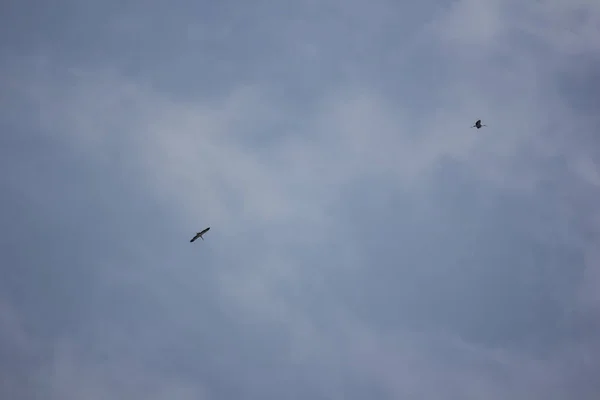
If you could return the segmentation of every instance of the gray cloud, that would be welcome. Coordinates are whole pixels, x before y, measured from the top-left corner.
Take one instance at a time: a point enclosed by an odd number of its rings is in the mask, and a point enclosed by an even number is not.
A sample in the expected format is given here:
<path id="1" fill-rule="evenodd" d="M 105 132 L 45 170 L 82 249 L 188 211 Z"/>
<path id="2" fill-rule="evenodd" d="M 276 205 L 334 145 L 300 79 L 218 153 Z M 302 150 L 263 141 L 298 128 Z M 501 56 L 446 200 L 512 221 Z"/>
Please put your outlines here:
<path id="1" fill-rule="evenodd" d="M 275 398 L 588 399 L 597 398 L 598 346 L 598 155 L 595 77 L 599 8 L 593 3 L 463 1 L 447 6 L 426 2 L 412 9 L 387 3 L 336 2 L 207 6 L 181 2 L 168 7 L 157 2 L 79 6 L 66 2 L 49 13 L 28 14 L 13 5 L 4 28 L 14 33 L 2 58 L 2 144 L 2 219 L 4 223 L 0 313 L 2 348 L 0 394 L 14 399 L 62 398 Z M 205 242 L 190 246 L 188 237 L 205 225 L 213 227 Z M 490 125 L 479 131 L 469 128 L 477 117 Z"/>

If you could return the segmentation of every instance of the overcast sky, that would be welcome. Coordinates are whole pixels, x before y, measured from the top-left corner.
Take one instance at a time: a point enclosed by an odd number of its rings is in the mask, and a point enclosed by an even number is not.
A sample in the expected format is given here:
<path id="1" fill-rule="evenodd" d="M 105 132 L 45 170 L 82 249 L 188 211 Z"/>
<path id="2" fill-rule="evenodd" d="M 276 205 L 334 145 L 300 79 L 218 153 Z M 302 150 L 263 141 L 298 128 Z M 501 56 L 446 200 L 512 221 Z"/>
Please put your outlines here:
<path id="1" fill-rule="evenodd" d="M 474 0 L 405 2 L 392 0 L 170 1 L 11 0 L 0 5 L 0 398 L 8 400 L 280 400 L 284 399 L 533 400 L 597 400 L 600 395 L 600 2 L 593 0 Z M 204 241 L 188 242 L 195 233 L 209 225 Z M 478 118 L 488 127 L 471 129 Z"/>

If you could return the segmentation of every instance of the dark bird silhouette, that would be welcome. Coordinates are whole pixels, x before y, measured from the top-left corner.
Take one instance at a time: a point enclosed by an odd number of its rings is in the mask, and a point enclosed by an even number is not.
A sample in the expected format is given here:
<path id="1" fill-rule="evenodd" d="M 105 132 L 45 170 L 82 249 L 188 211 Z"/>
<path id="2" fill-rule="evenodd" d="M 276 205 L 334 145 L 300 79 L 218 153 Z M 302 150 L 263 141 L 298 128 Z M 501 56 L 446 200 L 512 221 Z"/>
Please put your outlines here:
<path id="1" fill-rule="evenodd" d="M 478 129 L 479 129 L 483 126 L 487 126 L 488 125 L 483 125 L 481 124 L 481 120 L 477 120 L 473 126 L 472 127 L 472 128 L 475 127 Z"/>
<path id="2" fill-rule="evenodd" d="M 190 243 L 195 241 L 196 239 L 201 238 L 203 241 L 203 235 L 210 230 L 210 227 L 208 227 L 206 228 L 200 232 L 197 233 L 190 241 Z"/>

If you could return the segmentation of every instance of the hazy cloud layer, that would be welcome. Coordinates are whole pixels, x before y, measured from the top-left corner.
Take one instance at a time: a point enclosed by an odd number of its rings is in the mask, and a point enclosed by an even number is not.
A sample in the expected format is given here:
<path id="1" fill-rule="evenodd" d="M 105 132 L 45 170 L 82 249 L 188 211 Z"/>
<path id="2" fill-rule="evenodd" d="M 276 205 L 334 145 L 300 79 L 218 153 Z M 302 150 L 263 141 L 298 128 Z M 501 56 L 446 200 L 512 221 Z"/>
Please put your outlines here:
<path id="1" fill-rule="evenodd" d="M 0 397 L 9 399 L 469 399 L 596 399 L 600 394 L 600 295 L 600 151 L 598 110 L 600 83 L 600 5 L 591 1 L 461 1 L 404 6 L 391 1 L 359 2 L 323 1 L 290 2 L 138 2 L 60 2 L 55 5 L 6 3 L 2 16 L 0 173 L 2 221 L 0 284 Z M 211 225 L 205 241 L 188 243 L 194 232 Z M 480 130 L 469 128 L 480 117 L 489 126 Z"/>

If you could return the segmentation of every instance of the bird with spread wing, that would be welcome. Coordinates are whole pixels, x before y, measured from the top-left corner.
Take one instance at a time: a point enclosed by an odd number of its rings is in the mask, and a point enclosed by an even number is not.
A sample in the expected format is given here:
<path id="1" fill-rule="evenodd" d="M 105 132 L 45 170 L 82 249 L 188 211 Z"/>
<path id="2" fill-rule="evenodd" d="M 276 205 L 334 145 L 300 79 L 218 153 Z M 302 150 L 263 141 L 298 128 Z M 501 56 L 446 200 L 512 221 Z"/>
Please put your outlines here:
<path id="1" fill-rule="evenodd" d="M 208 227 L 203 230 L 197 233 L 196 234 L 190 241 L 190 243 L 195 241 L 195 240 L 199 238 L 203 240 L 203 235 L 210 230 L 210 227 Z"/>
<path id="2" fill-rule="evenodd" d="M 486 125 L 482 125 L 481 120 L 477 120 L 473 126 L 472 125 L 472 129 L 474 127 L 478 129 L 479 129 L 483 126 L 488 126 Z"/>

